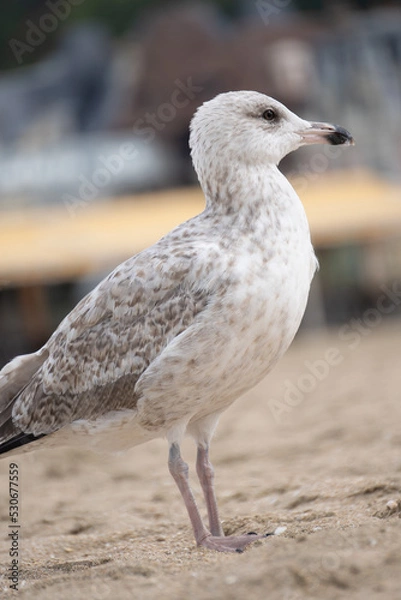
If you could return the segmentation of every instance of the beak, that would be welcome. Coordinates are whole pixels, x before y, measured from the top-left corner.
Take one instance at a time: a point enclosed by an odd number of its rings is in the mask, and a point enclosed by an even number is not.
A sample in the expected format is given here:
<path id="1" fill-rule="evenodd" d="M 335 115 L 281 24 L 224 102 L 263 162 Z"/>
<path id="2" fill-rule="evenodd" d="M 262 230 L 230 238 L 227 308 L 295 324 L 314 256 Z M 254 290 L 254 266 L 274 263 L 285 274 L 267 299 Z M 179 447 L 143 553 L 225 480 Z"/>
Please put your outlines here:
<path id="1" fill-rule="evenodd" d="M 326 143 L 333 145 L 354 145 L 355 143 L 353 137 L 347 130 L 342 127 L 326 123 L 314 122 L 309 124 L 309 126 L 298 132 L 302 140 L 303 144 Z"/>

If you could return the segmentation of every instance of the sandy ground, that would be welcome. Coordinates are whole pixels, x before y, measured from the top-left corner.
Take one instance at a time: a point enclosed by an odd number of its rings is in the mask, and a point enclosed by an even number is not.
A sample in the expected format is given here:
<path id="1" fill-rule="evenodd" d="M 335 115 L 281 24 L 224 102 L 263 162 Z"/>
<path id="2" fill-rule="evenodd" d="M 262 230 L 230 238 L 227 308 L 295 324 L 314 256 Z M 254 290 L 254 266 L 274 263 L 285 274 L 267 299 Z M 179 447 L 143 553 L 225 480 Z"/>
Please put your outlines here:
<path id="1" fill-rule="evenodd" d="M 265 381 L 235 404 L 222 418 L 212 448 L 221 515 L 226 532 L 273 531 L 281 527 L 281 534 L 253 544 L 244 554 L 222 554 L 195 548 L 185 509 L 166 467 L 167 447 L 162 439 L 136 448 L 121 456 L 103 457 L 71 449 L 44 450 L 0 462 L 0 552 L 2 597 L 13 597 L 5 574 L 9 566 L 8 467 L 11 460 L 19 464 L 21 525 L 19 544 L 21 563 L 19 599 L 55 599 L 228 599 L 241 598 L 281 600 L 348 598 L 401 600 L 401 481 L 400 322 L 394 322 L 384 327 L 364 328 L 352 337 L 348 329 L 341 340 L 338 330 L 299 336 L 289 352 Z M 190 439 L 182 447 L 194 478 L 194 450 Z M 193 483 L 199 498 L 199 487 Z"/>

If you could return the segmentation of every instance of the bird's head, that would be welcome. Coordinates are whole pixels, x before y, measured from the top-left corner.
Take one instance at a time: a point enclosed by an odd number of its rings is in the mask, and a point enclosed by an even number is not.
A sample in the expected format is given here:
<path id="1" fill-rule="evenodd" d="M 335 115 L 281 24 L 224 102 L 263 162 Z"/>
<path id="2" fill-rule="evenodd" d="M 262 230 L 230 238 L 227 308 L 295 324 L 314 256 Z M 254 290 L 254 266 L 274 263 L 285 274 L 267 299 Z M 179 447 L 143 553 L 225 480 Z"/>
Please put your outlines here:
<path id="1" fill-rule="evenodd" d="M 201 181 L 209 170 L 215 171 L 210 163 L 220 164 L 222 168 L 230 164 L 236 168 L 246 165 L 276 165 L 289 153 L 304 145 L 321 143 L 350 145 L 354 143 L 351 134 L 344 128 L 326 123 L 310 122 L 300 118 L 279 102 L 261 93 L 250 91 L 224 92 L 199 107 L 192 120 L 190 130 L 190 141 L 191 153 L 195 169 Z"/>

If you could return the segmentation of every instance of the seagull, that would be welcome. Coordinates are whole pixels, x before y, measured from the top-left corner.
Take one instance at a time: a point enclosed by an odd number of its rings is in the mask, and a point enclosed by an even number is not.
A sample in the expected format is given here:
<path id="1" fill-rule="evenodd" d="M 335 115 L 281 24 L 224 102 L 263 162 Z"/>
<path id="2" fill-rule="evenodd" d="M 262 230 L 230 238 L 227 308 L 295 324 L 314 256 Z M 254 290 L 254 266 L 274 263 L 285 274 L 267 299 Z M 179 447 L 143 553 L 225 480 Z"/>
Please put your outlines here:
<path id="1" fill-rule="evenodd" d="M 289 346 L 303 317 L 312 278 L 317 266 L 307 219 L 300 199 L 277 166 L 283 157 L 303 145 L 317 143 L 351 145 L 354 139 L 346 129 L 331 124 L 305 121 L 274 99 L 253 90 L 222 93 L 198 108 L 191 122 L 189 142 L 193 164 L 206 199 L 204 211 L 173 230 L 155 244 L 123 262 L 74 307 L 39 351 L 14 358 L 0 372 L 0 453 L 15 453 L 40 447 L 69 444 L 103 452 L 122 451 L 157 437 L 166 437 L 169 447 L 168 468 L 184 500 L 197 545 L 218 551 L 241 552 L 252 542 L 269 534 L 224 535 L 218 511 L 214 487 L 214 472 L 209 456 L 209 448 L 219 417 L 235 400 L 265 377 Z M 181 457 L 180 446 L 185 433 L 191 435 L 197 446 L 196 468 L 208 514 L 208 527 L 204 524 L 189 483 L 188 466 Z"/>

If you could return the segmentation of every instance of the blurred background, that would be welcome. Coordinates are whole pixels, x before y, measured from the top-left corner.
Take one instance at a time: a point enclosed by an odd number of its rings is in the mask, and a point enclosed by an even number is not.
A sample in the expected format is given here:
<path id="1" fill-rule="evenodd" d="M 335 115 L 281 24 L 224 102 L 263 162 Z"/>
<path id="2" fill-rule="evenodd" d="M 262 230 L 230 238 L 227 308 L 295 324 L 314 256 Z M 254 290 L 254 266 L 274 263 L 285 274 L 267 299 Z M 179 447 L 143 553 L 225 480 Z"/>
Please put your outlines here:
<path id="1" fill-rule="evenodd" d="M 0 23 L 0 366 L 16 354 L 33 351 L 43 344 L 65 314 L 117 263 L 155 241 L 177 223 L 202 210 L 202 200 L 188 154 L 188 124 L 195 109 L 207 99 L 227 90 L 254 89 L 277 98 L 302 117 L 341 124 L 353 133 L 357 146 L 345 149 L 321 145 L 303 149 L 285 159 L 281 166 L 305 203 L 321 268 L 314 282 L 303 328 L 343 325 L 361 331 L 401 316 L 401 3 L 397 1 L 261 0 L 180 1 L 142 0 L 23 0 L 9 5 Z"/>

